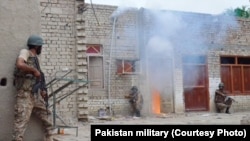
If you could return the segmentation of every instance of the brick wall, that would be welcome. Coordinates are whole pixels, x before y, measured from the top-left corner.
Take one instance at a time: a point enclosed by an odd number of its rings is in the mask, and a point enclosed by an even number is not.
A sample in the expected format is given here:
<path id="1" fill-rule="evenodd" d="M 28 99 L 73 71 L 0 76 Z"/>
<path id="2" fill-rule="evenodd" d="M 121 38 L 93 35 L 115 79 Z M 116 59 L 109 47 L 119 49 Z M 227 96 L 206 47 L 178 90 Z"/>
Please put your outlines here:
<path id="1" fill-rule="evenodd" d="M 220 79 L 220 55 L 230 55 L 245 56 L 249 56 L 250 51 L 249 44 L 250 46 L 249 38 L 248 34 L 250 33 L 249 26 L 250 28 L 250 22 L 248 19 L 244 19 L 236 18 L 235 21 L 233 28 L 229 30 L 225 31 L 224 37 L 221 37 L 223 41 L 218 44 L 211 45 L 212 49 L 211 49 L 208 54 L 209 59 L 208 66 L 210 82 L 210 89 L 209 87 L 211 101 L 210 102 L 210 106 L 213 111 L 214 108 L 213 100 L 214 98 L 214 90 L 218 88 L 218 84 L 221 80 Z M 246 102 L 248 101 L 250 97 L 248 96 L 235 96 L 234 99 L 239 102 L 237 102 L 232 104 L 232 111 L 248 111 L 246 110 L 250 108 L 250 105 Z"/>
<path id="2" fill-rule="evenodd" d="M 83 13 L 82 17 L 83 17 L 85 22 L 81 25 L 85 25 L 86 44 L 101 44 L 103 48 L 104 68 L 104 89 L 94 90 L 96 89 L 89 90 L 89 98 L 88 105 L 90 115 L 98 115 L 98 109 L 103 108 L 111 107 L 116 115 L 123 114 L 128 114 L 129 110 L 128 106 L 128 101 L 124 99 L 124 95 L 127 94 L 132 85 L 137 85 L 137 75 L 116 75 L 116 67 L 115 63 L 117 58 L 138 58 L 137 49 L 137 34 L 135 31 L 137 30 L 136 19 L 137 17 L 135 9 L 131 9 L 127 13 L 125 8 L 121 10 L 114 6 L 98 5 L 93 5 L 94 9 L 89 8 L 92 6 L 88 5 L 89 9 Z M 117 16 L 112 17 L 113 14 L 117 14 Z"/>
<path id="3" fill-rule="evenodd" d="M 101 44 L 103 48 L 104 80 L 104 89 L 88 89 L 88 87 L 84 87 L 58 105 L 58 113 L 67 116 L 73 116 L 79 119 L 86 119 L 88 115 L 98 115 L 99 108 L 105 108 L 111 106 L 116 114 L 120 114 L 127 115 L 129 111 L 129 103 L 123 96 L 128 93 L 131 86 L 138 85 L 145 98 L 145 105 L 142 112 L 149 115 L 152 111 L 152 104 L 150 83 L 148 83 L 145 51 L 147 47 L 148 42 L 153 35 L 159 33 L 164 34 L 164 30 L 167 33 L 173 30 L 169 39 L 174 51 L 168 54 L 173 60 L 173 80 L 169 83 L 173 83 L 173 94 L 170 100 L 174 105 L 170 105 L 167 109 L 173 108 L 171 112 L 184 112 L 184 103 L 182 78 L 182 62 L 180 58 L 183 54 L 196 53 L 206 54 L 208 58 L 208 64 L 210 111 L 214 111 L 213 95 L 218 83 L 220 82 L 220 76 L 219 55 L 249 55 L 249 20 L 241 19 L 233 20 L 229 18 L 205 14 L 178 12 L 172 13 L 166 17 L 158 19 L 147 12 L 147 9 L 136 9 L 132 8 L 126 9 L 120 9 L 114 6 L 100 5 L 93 5 L 94 9 L 88 4 L 83 5 L 83 1 L 67 0 L 55 0 L 50 2 L 41 0 L 42 35 L 45 37 L 46 43 L 42 57 L 43 65 L 48 80 L 52 78 L 54 74 L 64 68 L 74 69 L 78 79 L 82 80 L 86 80 L 88 73 L 88 63 L 86 49 L 86 44 Z M 135 75 L 117 75 L 115 62 L 117 58 L 140 58 L 138 65 L 139 74 Z M 232 106 L 235 111 L 245 110 L 250 106 L 247 103 L 248 96 L 243 97 L 237 97 L 237 101 L 242 101 Z M 156 29 L 151 25 L 158 20 L 173 17 L 163 26 L 170 27 L 167 30 L 163 28 Z M 84 85 L 84 83 L 78 83 L 68 89 L 70 90 L 79 86 Z M 85 7 L 84 11 L 78 10 L 81 6 Z M 54 87 L 59 87 L 63 84 L 59 84 Z M 226 24 L 230 26 L 222 26 Z M 63 92 L 66 93 L 67 89 Z M 117 14 L 117 16 L 112 15 Z"/>
<path id="4" fill-rule="evenodd" d="M 122 58 L 138 58 L 136 44 L 136 27 L 135 23 L 136 16 L 133 12 L 125 15 L 120 15 L 115 26 L 111 16 L 117 7 L 101 5 L 94 5 L 94 12 L 90 5 L 84 5 L 83 1 L 78 1 L 72 0 L 68 1 L 64 0 L 46 1 L 41 1 L 42 34 L 46 42 L 41 58 L 42 62 L 42 67 L 45 72 L 48 81 L 54 78 L 56 73 L 59 75 L 64 74 L 60 71 L 67 69 L 72 69 L 79 80 L 86 80 L 88 71 L 87 68 L 88 67 L 86 50 L 86 44 L 100 44 L 103 46 L 104 68 L 104 88 L 100 90 L 90 90 L 84 86 L 74 94 L 66 98 L 56 105 L 57 114 L 68 119 L 77 117 L 80 120 L 86 120 L 88 115 L 97 115 L 100 108 L 112 107 L 116 114 L 128 113 L 129 105 L 126 99 L 124 99 L 124 95 L 128 93 L 128 91 L 132 85 L 136 85 L 137 76 L 120 76 L 116 75 L 116 69 L 115 62 L 117 57 Z M 66 88 L 56 95 L 61 96 L 79 86 L 84 85 L 84 82 Z M 67 82 L 60 82 L 53 85 L 53 92 Z M 79 7 L 86 6 L 87 10 L 79 11 Z M 116 35 L 113 34 L 113 28 L 115 28 Z M 110 67 L 108 61 L 112 62 Z M 131 25 L 127 25 L 128 21 Z M 110 51 L 112 48 L 112 54 Z"/>
<path id="5" fill-rule="evenodd" d="M 63 70 L 73 70 L 73 72 L 66 76 L 69 79 L 73 79 L 73 75 L 77 75 L 76 64 L 76 55 L 75 22 L 75 0 L 54 0 L 50 1 L 44 0 L 40 0 L 41 21 L 42 35 L 45 40 L 45 43 L 41 57 L 42 64 L 42 68 L 46 76 L 47 83 L 48 82 L 57 77 L 63 76 L 66 72 L 63 72 Z M 76 118 L 78 114 L 77 107 L 77 94 L 72 94 L 71 96 L 67 97 L 61 101 L 56 104 L 56 113 L 63 119 L 68 122 L 68 121 L 72 122 L 72 120 Z M 50 93 L 52 93 L 63 85 L 69 81 L 67 80 L 63 80 L 61 81 L 57 81 L 54 85 L 50 85 L 49 89 Z M 72 84 L 56 94 L 56 97 L 61 97 L 74 89 L 78 84 Z M 50 104 L 52 104 L 53 98 L 50 98 Z"/>

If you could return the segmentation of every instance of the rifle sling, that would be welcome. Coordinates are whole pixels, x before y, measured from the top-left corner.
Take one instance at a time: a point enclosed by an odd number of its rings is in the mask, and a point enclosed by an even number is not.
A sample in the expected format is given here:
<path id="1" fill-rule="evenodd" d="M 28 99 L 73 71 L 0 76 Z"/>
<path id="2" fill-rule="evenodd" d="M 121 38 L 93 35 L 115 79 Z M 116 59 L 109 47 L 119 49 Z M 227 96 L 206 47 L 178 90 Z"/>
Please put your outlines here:
<path id="1" fill-rule="evenodd" d="M 41 70 L 39 62 L 37 56 L 34 57 L 37 69 L 41 72 Z"/>

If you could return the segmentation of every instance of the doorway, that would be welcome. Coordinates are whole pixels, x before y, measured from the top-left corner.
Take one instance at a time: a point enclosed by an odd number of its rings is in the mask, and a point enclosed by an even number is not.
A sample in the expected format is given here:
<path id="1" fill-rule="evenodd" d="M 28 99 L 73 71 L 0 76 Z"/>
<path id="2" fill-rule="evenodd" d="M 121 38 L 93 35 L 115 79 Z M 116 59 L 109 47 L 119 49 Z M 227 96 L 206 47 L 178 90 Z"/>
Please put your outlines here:
<path id="1" fill-rule="evenodd" d="M 183 84 L 184 94 L 185 110 L 186 112 L 193 111 L 209 111 L 209 107 L 208 84 L 207 62 L 207 57 L 204 55 L 186 55 L 182 57 L 183 67 Z"/>

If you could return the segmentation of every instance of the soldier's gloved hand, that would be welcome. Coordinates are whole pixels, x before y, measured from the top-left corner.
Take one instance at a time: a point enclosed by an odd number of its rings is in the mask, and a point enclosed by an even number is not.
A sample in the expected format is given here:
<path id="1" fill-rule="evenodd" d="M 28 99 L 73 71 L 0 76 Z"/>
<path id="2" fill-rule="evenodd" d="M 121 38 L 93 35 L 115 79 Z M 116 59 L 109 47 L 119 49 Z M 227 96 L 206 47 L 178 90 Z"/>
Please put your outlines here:
<path id="1" fill-rule="evenodd" d="M 126 94 L 125 96 L 124 94 L 124 98 L 128 98 L 130 97 Z"/>
<path id="2" fill-rule="evenodd" d="M 41 75 L 40 70 L 39 72 L 36 68 L 34 72 L 33 73 L 33 75 L 38 79 L 36 80 L 41 80 Z"/>
<path id="3" fill-rule="evenodd" d="M 40 95 L 41 95 L 43 99 L 47 98 L 47 92 L 44 90 L 43 89 L 40 93 Z"/>

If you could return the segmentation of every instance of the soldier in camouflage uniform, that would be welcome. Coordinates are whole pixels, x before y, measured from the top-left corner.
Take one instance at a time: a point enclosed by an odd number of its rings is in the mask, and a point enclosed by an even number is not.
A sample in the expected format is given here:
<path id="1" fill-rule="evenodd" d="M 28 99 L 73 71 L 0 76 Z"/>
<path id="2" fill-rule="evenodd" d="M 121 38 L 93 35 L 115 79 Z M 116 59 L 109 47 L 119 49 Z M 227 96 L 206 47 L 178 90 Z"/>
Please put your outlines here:
<path id="1" fill-rule="evenodd" d="M 230 112 L 229 111 L 233 101 L 234 101 L 231 97 L 227 96 L 226 92 L 224 90 L 224 84 L 222 83 L 219 84 L 219 90 L 218 88 L 215 92 L 215 104 L 217 112 L 221 113 L 224 109 L 226 109 L 225 113 L 230 114 Z"/>
<path id="2" fill-rule="evenodd" d="M 14 118 L 14 122 L 13 141 L 23 141 L 24 135 L 27 125 L 32 113 L 36 115 L 41 121 L 43 125 L 44 129 L 44 141 L 52 141 L 51 133 L 53 129 L 53 126 L 49 119 L 50 111 L 49 113 L 45 106 L 44 97 L 48 94 L 44 91 L 39 91 L 39 93 L 32 93 L 32 88 L 36 81 L 41 79 L 41 73 L 37 67 L 38 67 L 34 61 L 35 57 L 41 53 L 43 43 L 43 39 L 39 36 L 35 35 L 31 35 L 27 42 L 28 49 L 22 49 L 19 54 L 16 63 L 14 75 L 15 79 L 14 78 L 14 83 L 17 90 L 15 109 L 14 113 L 15 117 Z"/>
<path id="3" fill-rule="evenodd" d="M 124 96 L 126 97 L 124 98 L 128 98 L 132 108 L 132 116 L 140 117 L 141 116 L 141 112 L 140 112 L 142 108 L 143 104 L 143 98 L 141 94 L 139 92 L 137 87 L 135 86 L 134 85 L 131 89 L 129 94 Z"/>

